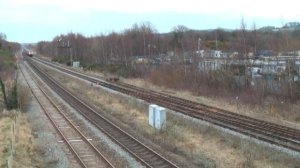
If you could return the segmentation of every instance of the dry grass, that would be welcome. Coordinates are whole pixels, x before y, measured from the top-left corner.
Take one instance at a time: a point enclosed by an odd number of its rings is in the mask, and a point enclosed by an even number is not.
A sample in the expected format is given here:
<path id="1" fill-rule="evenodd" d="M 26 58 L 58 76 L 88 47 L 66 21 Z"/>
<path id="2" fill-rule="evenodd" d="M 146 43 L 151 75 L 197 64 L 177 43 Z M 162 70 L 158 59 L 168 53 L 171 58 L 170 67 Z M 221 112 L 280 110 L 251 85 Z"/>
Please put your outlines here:
<path id="1" fill-rule="evenodd" d="M 16 133 L 16 140 L 15 149 L 16 151 L 14 157 L 14 163 L 13 163 L 15 167 L 41 167 L 43 161 L 42 160 L 41 155 L 36 144 L 33 136 L 32 135 L 31 128 L 27 120 L 26 114 L 20 114 L 19 123 L 17 126 Z"/>
<path id="2" fill-rule="evenodd" d="M 30 97 L 31 94 L 29 88 L 22 85 L 19 85 L 18 88 L 18 100 L 19 108 L 23 111 L 25 111 L 28 106 L 29 103 L 31 98 Z"/>
<path id="3" fill-rule="evenodd" d="M 275 107 L 276 102 L 272 98 L 268 98 L 264 101 L 264 105 L 260 106 L 256 105 L 257 106 L 250 105 L 240 104 L 242 103 L 237 104 L 235 97 L 225 99 L 221 98 L 213 97 L 215 98 L 209 98 L 201 96 L 194 96 L 193 93 L 186 91 L 182 91 L 174 90 L 150 84 L 146 81 L 142 79 L 123 79 L 123 82 L 137 86 L 150 89 L 168 93 L 176 96 L 198 102 L 207 105 L 224 109 L 233 112 L 259 119 L 261 119 L 275 123 L 279 123 L 287 126 L 300 129 L 300 112 L 299 114 L 300 107 L 300 103 L 289 104 L 291 103 L 282 102 L 282 107 L 280 110 L 276 105 Z"/>
<path id="4" fill-rule="evenodd" d="M 1 130 L 0 139 L 0 167 L 4 167 L 6 165 L 6 161 L 9 156 L 9 151 L 11 135 L 11 125 L 13 121 L 13 116 L 7 112 L 5 111 L 3 111 L 0 117 L 0 132 Z"/>
<path id="5" fill-rule="evenodd" d="M 33 167 L 40 167 L 42 161 L 38 152 L 32 136 L 30 127 L 27 121 L 26 114 L 15 111 L 5 111 L 2 115 L 0 121 L 0 127 L 1 131 L 0 138 L 0 163 L 1 167 L 5 167 L 10 151 L 10 141 L 12 137 L 12 133 L 11 126 L 14 122 L 15 115 L 19 116 L 18 117 L 15 128 L 15 143 L 14 147 L 15 151 L 13 159 L 13 167 L 22 167 L 26 168 Z"/>
<path id="6" fill-rule="evenodd" d="M 175 153 L 176 157 L 179 156 L 186 159 L 186 161 L 191 162 L 197 167 L 271 167 L 295 167 L 300 164 L 300 160 L 283 153 L 278 152 L 263 146 L 255 144 L 246 140 L 242 140 L 237 137 L 229 135 L 208 126 L 204 126 L 183 117 L 168 113 L 167 131 L 158 132 L 148 126 L 147 106 L 139 102 L 132 98 L 124 98 L 123 96 L 112 94 L 95 87 L 93 87 L 81 81 L 71 78 L 65 76 L 61 76 L 56 74 L 56 78 L 63 82 L 66 87 L 74 91 L 84 99 L 106 111 L 110 116 L 114 117 L 114 121 L 122 125 L 122 128 L 134 130 L 136 136 L 141 136 L 154 142 L 161 147 L 163 151 Z M 203 98 L 200 101 L 206 100 L 212 104 L 216 101 Z M 182 95 L 188 94 L 187 92 Z"/>

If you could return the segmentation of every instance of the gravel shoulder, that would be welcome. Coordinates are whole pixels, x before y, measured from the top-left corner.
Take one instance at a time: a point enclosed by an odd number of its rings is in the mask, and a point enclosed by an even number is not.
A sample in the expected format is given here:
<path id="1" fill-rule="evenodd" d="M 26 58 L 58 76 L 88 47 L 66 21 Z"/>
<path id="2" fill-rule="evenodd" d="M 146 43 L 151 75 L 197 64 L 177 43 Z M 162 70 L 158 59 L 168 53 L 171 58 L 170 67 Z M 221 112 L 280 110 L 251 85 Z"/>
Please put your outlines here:
<path id="1" fill-rule="evenodd" d="M 100 149 L 106 157 L 114 166 L 119 167 L 130 167 L 134 168 L 141 167 L 143 166 L 138 162 L 130 155 L 117 145 L 104 134 L 101 131 L 88 121 L 77 111 L 69 105 L 62 99 L 53 91 L 49 91 L 52 98 L 53 96 L 56 102 L 64 104 L 65 108 L 65 113 L 72 113 L 72 120 L 73 122 L 78 124 L 78 128 L 88 137 L 92 139 L 92 143 Z M 67 160 L 66 156 L 61 155 L 60 158 L 63 158 L 66 162 Z M 54 139 L 52 142 L 57 142 L 57 136 L 55 141 Z M 36 119 L 40 122 L 41 120 Z M 68 166 L 68 163 L 65 164 Z M 63 155 L 63 150 L 62 153 Z"/>

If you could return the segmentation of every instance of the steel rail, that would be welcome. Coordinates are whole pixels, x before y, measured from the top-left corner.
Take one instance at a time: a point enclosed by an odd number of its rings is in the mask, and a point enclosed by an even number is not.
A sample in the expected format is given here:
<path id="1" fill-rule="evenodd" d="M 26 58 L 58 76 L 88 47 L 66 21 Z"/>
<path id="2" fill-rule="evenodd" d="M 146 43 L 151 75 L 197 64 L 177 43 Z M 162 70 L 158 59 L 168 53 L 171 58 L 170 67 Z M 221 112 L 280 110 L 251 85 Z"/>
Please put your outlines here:
<path id="1" fill-rule="evenodd" d="M 88 139 L 72 122 L 64 113 L 62 110 L 52 99 L 41 86 L 37 84 L 38 85 L 36 85 L 43 94 L 47 99 L 50 103 L 59 113 L 71 126 L 80 136 L 84 142 L 90 146 L 91 148 L 98 156 L 100 158 L 104 161 L 108 168 L 109 167 L 114 168 L 113 164 L 109 162 L 109 161 Z M 42 105 L 39 99 L 37 99 L 37 95 L 33 93 L 32 89 L 31 87 L 31 92 L 32 92 L 44 111 L 51 121 L 53 123 L 54 123 L 56 128 L 59 129 L 59 128 L 51 116 L 45 109 Z M 63 137 L 65 142 L 68 142 L 67 138 L 64 135 Z M 22 69 L 20 69 L 24 77 L 25 79 L 25 75 Z M 31 78 L 36 84 L 36 80 L 31 77 Z M 26 81 L 26 83 L 28 84 L 29 88 L 30 86 L 27 80 Z M 76 152 L 73 147 L 72 149 L 75 153 Z M 78 154 L 76 155 L 80 157 Z M 82 160 L 84 164 L 84 162 L 82 159 L 81 162 Z M 61 130 L 60 133 L 62 133 Z M 69 142 L 68 144 L 70 144 Z"/>
<path id="2" fill-rule="evenodd" d="M 79 99 L 66 89 L 60 84 L 51 77 L 42 71 L 39 67 L 35 65 L 29 60 L 28 63 L 43 80 L 47 82 L 48 86 L 50 86 L 59 95 L 72 106 L 82 113 L 82 115 L 89 120 L 103 132 L 138 160 L 147 167 L 179 167 L 144 144 L 126 132 L 106 118 L 104 117 L 94 109 L 88 105 L 83 101 Z"/>
<path id="3" fill-rule="evenodd" d="M 170 95 L 136 87 L 128 84 L 120 83 L 112 83 L 99 79 L 85 75 L 81 73 L 72 71 L 68 69 L 60 67 L 61 66 L 51 64 L 45 61 L 34 59 L 50 66 L 54 66 L 58 69 L 65 72 L 83 79 L 96 83 L 100 85 L 141 99 L 146 101 L 150 103 L 156 103 L 159 105 L 166 106 L 170 109 L 177 111 L 189 116 L 207 121 L 222 127 L 224 127 L 258 139 L 290 149 L 294 151 L 300 152 L 300 130 L 280 125 L 273 123 L 260 120 L 245 116 L 221 109 L 212 107 L 202 104 Z M 252 133 L 248 131 L 255 131 Z M 240 129 L 243 128 L 244 130 Z"/>

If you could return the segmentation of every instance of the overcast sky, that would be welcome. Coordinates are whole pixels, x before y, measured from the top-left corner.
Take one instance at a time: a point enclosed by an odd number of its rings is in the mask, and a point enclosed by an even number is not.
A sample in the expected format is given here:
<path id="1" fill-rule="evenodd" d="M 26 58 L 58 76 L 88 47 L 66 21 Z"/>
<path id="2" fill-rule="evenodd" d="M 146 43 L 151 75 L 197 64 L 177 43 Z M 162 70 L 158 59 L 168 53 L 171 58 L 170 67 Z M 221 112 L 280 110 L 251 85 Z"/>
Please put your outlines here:
<path id="1" fill-rule="evenodd" d="M 9 41 L 24 42 L 37 42 L 43 40 L 51 40 L 54 36 L 70 32 L 77 32 L 88 36 L 115 31 L 119 32 L 130 27 L 135 23 L 145 22 L 150 21 L 159 32 L 169 32 L 175 25 L 184 25 L 192 29 L 212 29 L 220 27 L 234 29 L 238 28 L 240 24 L 241 18 L 244 18 L 248 28 L 251 28 L 254 22 L 258 28 L 266 25 L 281 26 L 285 23 L 292 21 L 300 21 L 300 13 L 299 9 L 300 1 L 292 0 L 278 1 L 272 0 L 182 0 L 178 1 L 174 0 L 104 0 L 13 0 L 0 0 L 0 31 L 6 34 Z"/>

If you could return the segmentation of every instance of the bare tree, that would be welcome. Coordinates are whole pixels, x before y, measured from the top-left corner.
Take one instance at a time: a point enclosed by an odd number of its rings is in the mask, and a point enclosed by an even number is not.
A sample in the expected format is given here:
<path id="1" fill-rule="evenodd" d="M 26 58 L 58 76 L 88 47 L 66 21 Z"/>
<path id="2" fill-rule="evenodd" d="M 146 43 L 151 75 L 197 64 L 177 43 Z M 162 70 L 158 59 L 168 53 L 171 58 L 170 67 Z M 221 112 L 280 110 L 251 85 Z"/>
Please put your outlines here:
<path id="1" fill-rule="evenodd" d="M 6 34 L 0 32 L 0 49 L 2 49 L 3 45 L 3 44 L 6 40 L 7 38 Z"/>

